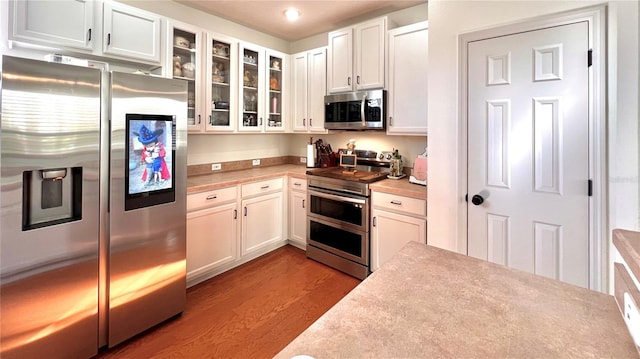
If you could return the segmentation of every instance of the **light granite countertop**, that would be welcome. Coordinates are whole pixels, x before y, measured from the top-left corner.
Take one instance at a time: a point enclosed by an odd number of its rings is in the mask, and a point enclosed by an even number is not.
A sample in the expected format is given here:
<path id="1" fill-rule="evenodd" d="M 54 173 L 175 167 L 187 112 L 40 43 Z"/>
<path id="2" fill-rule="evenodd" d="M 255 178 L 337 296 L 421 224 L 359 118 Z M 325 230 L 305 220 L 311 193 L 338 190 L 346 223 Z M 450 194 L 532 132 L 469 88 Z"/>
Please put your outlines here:
<path id="1" fill-rule="evenodd" d="M 280 352 L 275 358 L 291 358 L 297 355 L 306 355 L 316 358 L 581 358 L 639 358 L 638 353 L 613 297 L 608 295 L 411 241 L 389 261 L 365 280 Z"/>
<path id="2" fill-rule="evenodd" d="M 189 194 L 232 186 L 239 184 L 253 182 L 272 178 L 287 175 L 298 178 L 306 179 L 306 171 L 311 169 L 298 165 L 287 164 L 285 165 L 280 165 L 260 167 L 250 169 L 224 172 L 214 173 L 203 175 L 189 176 L 187 179 L 187 193 Z M 427 200 L 427 191 L 425 186 L 410 183 L 406 177 L 400 180 L 387 179 L 370 184 L 370 188 L 373 190 Z"/>

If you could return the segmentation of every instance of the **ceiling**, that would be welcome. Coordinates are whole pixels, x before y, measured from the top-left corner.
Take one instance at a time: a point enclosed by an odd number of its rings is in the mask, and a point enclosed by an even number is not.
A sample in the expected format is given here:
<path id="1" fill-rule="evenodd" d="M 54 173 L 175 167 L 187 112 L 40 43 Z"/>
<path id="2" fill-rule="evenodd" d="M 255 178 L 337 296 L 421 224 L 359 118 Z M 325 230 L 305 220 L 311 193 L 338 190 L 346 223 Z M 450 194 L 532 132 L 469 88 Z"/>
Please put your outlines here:
<path id="1" fill-rule="evenodd" d="M 380 1 L 366 0 L 345 0 L 341 1 L 329 0 L 303 0 L 294 1 L 282 0 L 278 1 L 262 0 L 174 0 L 185 5 L 197 9 L 287 41 L 296 41 L 314 35 L 331 31 L 352 23 L 354 19 L 370 15 L 375 16 L 400 10 L 427 2 L 426 0 L 409 1 L 397 0 Z M 300 13 L 300 18 L 294 22 L 287 22 L 283 12 L 290 7 L 296 8 Z"/>

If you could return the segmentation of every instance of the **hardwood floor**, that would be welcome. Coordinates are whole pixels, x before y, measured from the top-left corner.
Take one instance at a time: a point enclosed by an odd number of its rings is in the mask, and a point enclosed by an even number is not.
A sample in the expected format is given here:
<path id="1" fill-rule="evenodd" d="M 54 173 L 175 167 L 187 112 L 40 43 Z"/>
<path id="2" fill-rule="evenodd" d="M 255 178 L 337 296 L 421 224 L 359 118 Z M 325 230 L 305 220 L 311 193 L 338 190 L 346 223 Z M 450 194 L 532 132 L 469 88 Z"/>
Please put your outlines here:
<path id="1" fill-rule="evenodd" d="M 188 289 L 186 308 L 182 315 L 141 334 L 114 348 L 100 352 L 96 358 L 271 358 L 357 285 L 360 281 L 307 258 L 304 251 L 288 245 Z"/>

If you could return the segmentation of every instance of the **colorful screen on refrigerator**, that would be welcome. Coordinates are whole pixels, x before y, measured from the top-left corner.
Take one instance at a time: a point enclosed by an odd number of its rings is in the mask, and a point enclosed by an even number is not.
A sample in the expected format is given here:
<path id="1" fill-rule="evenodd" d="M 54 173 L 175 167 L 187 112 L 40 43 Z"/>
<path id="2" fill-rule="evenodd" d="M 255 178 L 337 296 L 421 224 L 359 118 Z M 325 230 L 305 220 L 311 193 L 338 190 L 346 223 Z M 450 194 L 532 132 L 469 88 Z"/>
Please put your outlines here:
<path id="1" fill-rule="evenodd" d="M 174 116 L 140 114 L 126 114 L 126 163 L 128 167 L 125 178 L 125 189 L 126 193 L 125 210 L 140 208 L 174 201 L 175 197 L 174 185 L 175 125 L 175 120 Z"/>

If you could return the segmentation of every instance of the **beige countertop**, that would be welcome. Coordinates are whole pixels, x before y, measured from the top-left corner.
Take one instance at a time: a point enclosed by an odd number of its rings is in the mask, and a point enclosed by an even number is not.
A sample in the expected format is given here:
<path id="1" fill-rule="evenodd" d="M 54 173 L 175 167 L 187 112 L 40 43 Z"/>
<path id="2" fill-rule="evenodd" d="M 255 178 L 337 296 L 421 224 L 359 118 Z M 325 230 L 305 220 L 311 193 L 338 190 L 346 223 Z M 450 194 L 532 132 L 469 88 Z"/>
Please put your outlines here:
<path id="1" fill-rule="evenodd" d="M 560 282 L 411 241 L 392 259 L 371 275 L 280 352 L 275 358 L 291 358 L 297 355 L 307 355 L 317 358 L 638 358 L 638 353 L 621 315 L 612 296 Z"/>
<path id="2" fill-rule="evenodd" d="M 254 168 L 250 169 L 224 172 L 214 173 L 203 175 L 189 176 L 187 179 L 187 194 L 228 187 L 239 184 L 263 180 L 281 176 L 288 175 L 299 178 L 306 178 L 306 171 L 310 169 L 303 166 L 287 164 Z M 419 185 L 410 183 L 407 178 L 397 180 L 387 179 L 370 184 L 370 188 L 373 190 L 411 197 L 426 200 L 427 194 L 426 187 Z"/>
<path id="3" fill-rule="evenodd" d="M 620 229 L 613 229 L 613 242 L 621 256 L 627 264 L 632 273 L 636 278 L 640 278 L 640 232 Z"/>
<path id="4" fill-rule="evenodd" d="M 277 165 L 275 166 L 261 167 L 243 170 L 215 173 L 204 175 L 191 176 L 187 178 L 187 194 L 193 193 L 221 188 L 227 187 L 239 184 L 263 180 L 281 176 L 288 175 L 299 178 L 306 178 L 306 167 L 298 165 Z"/>

